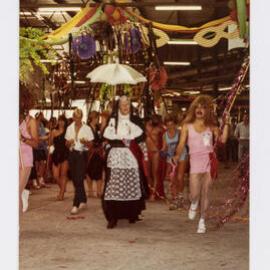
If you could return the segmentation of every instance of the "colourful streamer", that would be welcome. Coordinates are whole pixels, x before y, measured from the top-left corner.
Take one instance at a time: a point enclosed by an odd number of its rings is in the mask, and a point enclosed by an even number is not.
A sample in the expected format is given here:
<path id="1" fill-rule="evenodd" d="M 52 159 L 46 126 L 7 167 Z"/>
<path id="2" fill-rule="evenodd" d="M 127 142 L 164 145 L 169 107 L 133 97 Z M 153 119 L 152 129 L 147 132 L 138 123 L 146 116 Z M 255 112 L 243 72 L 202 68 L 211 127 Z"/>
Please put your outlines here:
<path id="1" fill-rule="evenodd" d="M 130 14 L 133 18 L 135 18 L 140 21 L 144 23 L 152 23 L 153 27 L 155 27 L 162 30 L 170 32 L 176 32 L 189 33 L 193 33 L 197 32 L 202 29 L 204 29 L 210 27 L 219 25 L 231 19 L 230 16 L 227 16 L 220 19 L 214 20 L 203 25 L 199 27 L 187 27 L 179 25 L 173 25 L 160 23 L 149 20 L 129 10 L 125 9 L 126 13 Z"/>

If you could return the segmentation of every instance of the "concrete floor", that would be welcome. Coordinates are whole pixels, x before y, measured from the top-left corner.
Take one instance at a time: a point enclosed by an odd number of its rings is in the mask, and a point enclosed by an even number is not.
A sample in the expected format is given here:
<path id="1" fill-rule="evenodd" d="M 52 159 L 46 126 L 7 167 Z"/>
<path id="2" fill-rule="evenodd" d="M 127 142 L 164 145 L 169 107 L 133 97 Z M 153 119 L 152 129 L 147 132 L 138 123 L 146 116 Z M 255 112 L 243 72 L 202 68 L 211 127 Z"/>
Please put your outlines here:
<path id="1" fill-rule="evenodd" d="M 198 269 L 203 270 L 244 270 L 248 269 L 249 239 L 249 229 L 248 224 L 231 222 L 227 224 L 218 231 L 214 230 L 211 226 L 205 235 L 196 234 L 197 221 L 187 221 L 187 212 L 183 210 L 175 211 L 169 211 L 167 205 L 163 202 L 149 202 L 144 213 L 144 220 L 135 224 L 130 224 L 126 221 L 120 221 L 116 229 L 110 230 L 106 229 L 106 224 L 100 204 L 100 200 L 93 198 L 89 199 L 87 209 L 80 213 L 83 219 L 71 220 L 67 219 L 72 204 L 73 188 L 69 183 L 66 199 L 62 202 L 54 201 L 57 190 L 56 185 L 51 185 L 51 188 L 34 191 L 30 198 L 30 210 L 23 215 L 20 226 L 20 270 L 54 270 L 58 269 L 83 270 L 167 270 L 175 269 L 192 270 Z M 222 176 L 225 180 L 224 175 L 228 175 L 228 171 L 224 171 Z M 216 194 L 220 189 L 215 188 Z M 224 189 L 222 184 L 222 194 Z"/>

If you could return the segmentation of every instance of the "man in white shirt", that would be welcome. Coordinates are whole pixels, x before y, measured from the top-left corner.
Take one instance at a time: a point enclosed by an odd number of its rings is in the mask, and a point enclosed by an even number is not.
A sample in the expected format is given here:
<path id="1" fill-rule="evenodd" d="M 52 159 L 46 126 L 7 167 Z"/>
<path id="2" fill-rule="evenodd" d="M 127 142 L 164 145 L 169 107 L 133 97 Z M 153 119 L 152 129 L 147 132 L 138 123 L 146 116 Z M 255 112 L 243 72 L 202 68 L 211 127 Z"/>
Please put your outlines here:
<path id="1" fill-rule="evenodd" d="M 70 151 L 69 158 L 69 164 L 71 176 L 75 189 L 75 194 L 73 203 L 73 207 L 70 214 L 77 214 L 79 210 L 85 208 L 86 206 L 87 199 L 84 186 L 84 180 L 87 166 L 88 150 L 91 145 L 91 141 L 95 138 L 90 127 L 82 123 L 82 119 L 83 115 L 82 110 L 76 108 L 73 114 L 73 123 L 67 127 L 66 134 L 65 133 L 66 144 Z"/>
<path id="2" fill-rule="evenodd" d="M 249 152 L 249 126 L 248 115 L 246 114 L 244 114 L 243 119 L 243 121 L 237 124 L 235 131 L 235 136 L 238 140 L 239 141 L 238 148 L 238 158 L 240 161 L 244 154 L 245 154 Z"/>

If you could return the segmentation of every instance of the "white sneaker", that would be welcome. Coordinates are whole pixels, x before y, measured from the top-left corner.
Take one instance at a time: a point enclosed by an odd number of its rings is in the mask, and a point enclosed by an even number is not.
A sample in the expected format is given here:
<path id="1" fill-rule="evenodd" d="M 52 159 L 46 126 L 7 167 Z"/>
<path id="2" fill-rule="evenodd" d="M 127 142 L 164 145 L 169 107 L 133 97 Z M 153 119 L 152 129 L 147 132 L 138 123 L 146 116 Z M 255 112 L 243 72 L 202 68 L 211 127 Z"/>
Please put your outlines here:
<path id="1" fill-rule="evenodd" d="M 79 208 L 80 209 L 85 209 L 87 207 L 86 203 L 80 203 Z"/>
<path id="2" fill-rule="evenodd" d="M 199 221 L 198 226 L 197 233 L 202 234 L 202 233 L 206 233 L 206 228 L 204 219 L 201 218 Z"/>
<path id="3" fill-rule="evenodd" d="M 73 206 L 73 208 L 72 208 L 70 213 L 73 215 L 78 214 L 79 211 L 78 208 L 79 207 Z"/>
<path id="4" fill-rule="evenodd" d="M 22 201 L 22 212 L 26 212 L 28 208 L 29 204 L 28 202 L 29 196 L 29 192 L 30 194 L 29 190 L 25 189 L 24 189 L 21 195 Z"/>
<path id="5" fill-rule="evenodd" d="M 190 220 L 194 220 L 196 216 L 196 212 L 198 205 L 198 201 L 194 202 L 196 203 L 191 203 L 188 213 L 188 217 Z"/>
<path id="6" fill-rule="evenodd" d="M 196 216 L 196 210 L 194 210 L 190 208 L 188 212 L 188 217 L 190 220 L 194 220 Z"/>

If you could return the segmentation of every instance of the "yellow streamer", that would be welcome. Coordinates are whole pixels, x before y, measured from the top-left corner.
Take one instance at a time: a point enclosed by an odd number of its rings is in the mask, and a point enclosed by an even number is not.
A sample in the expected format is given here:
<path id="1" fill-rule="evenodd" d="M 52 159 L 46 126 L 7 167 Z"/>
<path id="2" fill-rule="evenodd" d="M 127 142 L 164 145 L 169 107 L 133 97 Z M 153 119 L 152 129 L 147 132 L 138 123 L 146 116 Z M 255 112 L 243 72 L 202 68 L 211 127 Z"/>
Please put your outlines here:
<path id="1" fill-rule="evenodd" d="M 132 16 L 145 23 L 152 23 L 154 27 L 165 31 L 180 32 L 191 32 L 189 33 L 197 32 L 202 29 L 218 25 L 230 20 L 230 16 L 227 16 L 223 18 L 215 20 L 212 21 L 202 25 L 203 26 L 197 27 L 187 27 L 179 25 L 173 25 L 160 23 L 149 20 L 129 10 L 126 9 L 124 10 Z"/>
<path id="2" fill-rule="evenodd" d="M 60 27 L 46 36 L 45 37 L 45 38 L 52 39 L 60 39 L 64 37 L 69 34 L 72 30 L 80 21 L 91 9 L 94 9 L 91 7 L 85 7 L 74 16 L 71 20 L 64 24 Z"/>
<path id="3" fill-rule="evenodd" d="M 225 32 L 225 30 L 229 25 L 236 24 L 236 23 L 232 21 L 228 21 L 218 26 L 212 27 L 207 28 L 200 31 L 194 36 L 194 41 L 195 41 L 200 45 L 204 47 L 212 47 L 216 45 L 220 40 L 221 38 L 232 39 L 239 37 L 239 32 L 238 28 L 234 29 L 236 30 L 230 33 L 229 32 Z M 209 33 L 215 33 L 214 37 L 208 39 L 204 37 L 204 36 Z"/>
<path id="4" fill-rule="evenodd" d="M 170 39 L 168 35 L 163 31 L 159 29 L 153 28 L 154 35 L 158 37 L 156 40 L 156 43 L 157 47 L 161 47 L 167 44 Z M 142 30 L 143 31 L 142 36 L 143 43 L 149 46 L 150 44 L 148 36 L 148 28 L 142 25 L 140 27 Z"/>

